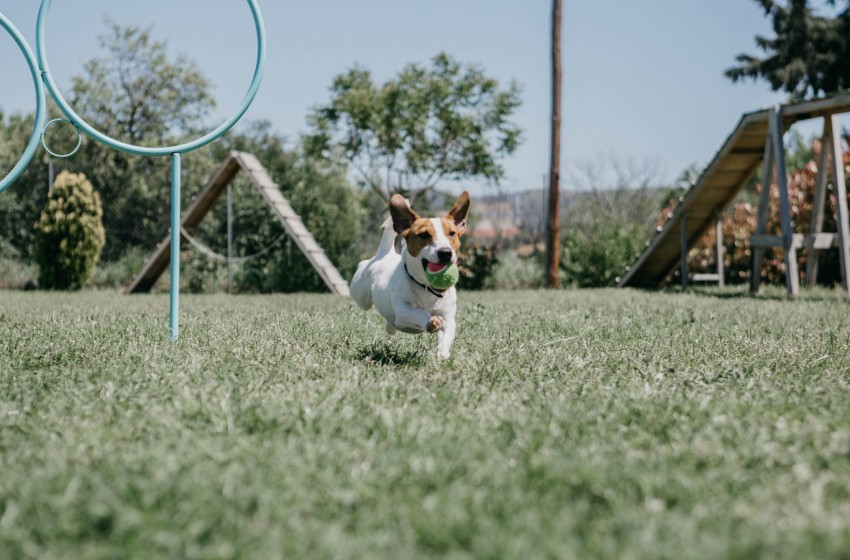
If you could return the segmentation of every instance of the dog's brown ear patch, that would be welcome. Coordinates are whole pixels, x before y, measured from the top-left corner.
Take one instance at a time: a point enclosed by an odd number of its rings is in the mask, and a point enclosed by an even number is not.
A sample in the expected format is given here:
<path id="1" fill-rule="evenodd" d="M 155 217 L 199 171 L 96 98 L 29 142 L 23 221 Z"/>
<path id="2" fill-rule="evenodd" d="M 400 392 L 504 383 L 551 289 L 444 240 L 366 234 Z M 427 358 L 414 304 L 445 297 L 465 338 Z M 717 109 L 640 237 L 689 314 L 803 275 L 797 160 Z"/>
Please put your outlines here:
<path id="1" fill-rule="evenodd" d="M 454 223 L 457 228 L 459 234 L 465 233 L 467 216 L 470 206 L 470 197 L 468 191 L 463 191 L 448 214 L 448 218 Z"/>
<path id="2" fill-rule="evenodd" d="M 412 225 L 405 237 L 408 251 L 412 256 L 417 257 L 422 249 L 433 242 L 436 236 L 436 230 L 431 219 L 419 218 Z"/>
<path id="3" fill-rule="evenodd" d="M 420 217 L 411 209 L 407 201 L 400 194 L 396 194 L 391 197 L 389 208 L 393 223 L 393 228 L 396 233 L 400 235 L 405 236 L 414 222 Z"/>

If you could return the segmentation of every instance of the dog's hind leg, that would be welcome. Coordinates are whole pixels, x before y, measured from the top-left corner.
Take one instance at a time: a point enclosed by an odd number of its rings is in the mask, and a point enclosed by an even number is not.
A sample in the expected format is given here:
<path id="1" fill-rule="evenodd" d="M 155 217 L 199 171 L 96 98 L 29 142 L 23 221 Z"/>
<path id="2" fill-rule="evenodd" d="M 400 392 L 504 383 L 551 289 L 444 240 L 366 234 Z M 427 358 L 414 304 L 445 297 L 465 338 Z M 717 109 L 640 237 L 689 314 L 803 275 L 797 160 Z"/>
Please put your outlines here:
<path id="1" fill-rule="evenodd" d="M 367 310 L 372 307 L 371 278 L 371 273 L 368 266 L 372 260 L 365 260 L 360 262 L 350 284 L 350 294 L 360 308 Z"/>

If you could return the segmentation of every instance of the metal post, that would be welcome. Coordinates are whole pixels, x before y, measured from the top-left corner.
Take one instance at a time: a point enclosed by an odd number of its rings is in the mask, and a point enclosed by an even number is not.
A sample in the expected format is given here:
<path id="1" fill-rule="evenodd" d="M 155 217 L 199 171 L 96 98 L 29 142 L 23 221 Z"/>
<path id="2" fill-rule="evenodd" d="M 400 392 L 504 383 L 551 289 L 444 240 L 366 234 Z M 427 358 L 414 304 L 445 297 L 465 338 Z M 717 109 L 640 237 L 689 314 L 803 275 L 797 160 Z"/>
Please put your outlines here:
<path id="1" fill-rule="evenodd" d="M 683 214 L 680 221 L 681 223 L 681 282 L 683 289 L 688 289 L 688 271 L 687 267 L 688 245 L 687 220 L 687 215 Z"/>
<path id="2" fill-rule="evenodd" d="M 52 158 L 48 158 L 48 171 L 49 175 L 48 194 L 52 193 L 54 186 L 55 180 L 55 176 L 54 163 Z"/>
<path id="3" fill-rule="evenodd" d="M 232 284 L 232 251 L 233 229 L 231 186 L 232 185 L 228 184 L 226 192 L 227 231 L 227 292 L 231 294 Z"/>
<path id="4" fill-rule="evenodd" d="M 171 219 L 170 276 L 170 337 L 172 341 L 177 341 L 179 332 L 179 296 L 180 286 L 179 282 L 180 262 L 181 227 L 181 153 L 173 153 L 172 158 Z"/>
<path id="5" fill-rule="evenodd" d="M 715 226 L 716 244 L 717 265 L 718 287 L 725 287 L 725 261 L 724 254 L 725 250 L 723 240 L 723 221 L 722 214 L 718 212 Z"/>

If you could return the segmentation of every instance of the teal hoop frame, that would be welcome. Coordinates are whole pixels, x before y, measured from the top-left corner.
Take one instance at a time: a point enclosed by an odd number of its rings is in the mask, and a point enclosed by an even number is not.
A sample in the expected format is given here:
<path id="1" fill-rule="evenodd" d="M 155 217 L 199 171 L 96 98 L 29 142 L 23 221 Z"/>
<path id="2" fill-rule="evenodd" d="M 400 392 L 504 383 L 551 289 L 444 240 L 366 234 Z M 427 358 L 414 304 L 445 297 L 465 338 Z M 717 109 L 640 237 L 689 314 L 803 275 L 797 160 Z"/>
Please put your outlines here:
<path id="1" fill-rule="evenodd" d="M 0 25 L 10 34 L 22 53 L 29 67 L 35 88 L 36 100 L 36 113 L 33 131 L 23 154 L 17 163 L 7 175 L 0 180 L 0 192 L 6 190 L 23 172 L 29 164 L 37 151 L 39 141 L 46 119 L 46 99 L 45 90 L 35 56 L 21 33 L 4 15 L 0 12 Z"/>
<path id="2" fill-rule="evenodd" d="M 82 140 L 80 129 L 73 125 L 71 121 L 66 118 L 56 118 L 47 122 L 40 133 L 42 146 L 47 153 L 58 158 L 65 158 L 73 156 L 78 151 L 81 146 Z M 72 125 L 77 136 L 77 141 L 75 147 L 70 151 L 64 154 L 60 154 L 51 150 L 48 146 L 45 139 L 47 130 L 55 123 L 59 123 L 60 122 L 65 122 Z"/>
<path id="3" fill-rule="evenodd" d="M 23 156 L 9 174 L 0 181 L 0 193 L 17 179 L 32 159 L 45 129 L 46 107 L 46 90 L 71 124 L 93 139 L 111 148 L 131 154 L 147 156 L 172 156 L 170 276 L 170 291 L 169 328 L 170 338 L 176 342 L 179 332 L 179 285 L 181 230 L 181 154 L 198 149 L 216 140 L 234 126 L 247 110 L 256 95 L 261 82 L 266 60 L 266 36 L 264 24 L 257 0 L 246 0 L 255 25 L 257 40 L 257 54 L 253 77 L 248 90 L 234 114 L 208 133 L 192 141 L 172 146 L 158 147 L 147 147 L 124 143 L 101 133 L 80 117 L 63 98 L 50 72 L 47 60 L 46 39 L 46 21 L 53 0 L 42 0 L 36 24 L 36 53 L 35 57 L 18 29 L 0 12 L 0 25 L 9 32 L 24 54 L 32 74 L 36 90 L 37 103 L 35 124 L 32 135 Z"/>
<path id="4" fill-rule="evenodd" d="M 116 140 L 100 132 L 83 120 L 70 106 L 61 95 L 51 74 L 47 60 L 46 39 L 46 21 L 53 0 L 42 0 L 37 20 L 36 35 L 36 50 L 38 63 L 42 73 L 47 90 L 60 109 L 71 122 L 92 138 L 114 149 L 133 154 L 147 156 L 164 156 L 189 152 L 204 146 L 217 139 L 235 125 L 251 104 L 260 86 L 266 57 L 266 41 L 264 23 L 256 0 L 247 0 L 256 28 L 258 48 L 254 75 L 248 90 L 235 113 L 216 128 L 198 139 L 182 144 L 164 147 L 146 147 L 129 144 Z"/>

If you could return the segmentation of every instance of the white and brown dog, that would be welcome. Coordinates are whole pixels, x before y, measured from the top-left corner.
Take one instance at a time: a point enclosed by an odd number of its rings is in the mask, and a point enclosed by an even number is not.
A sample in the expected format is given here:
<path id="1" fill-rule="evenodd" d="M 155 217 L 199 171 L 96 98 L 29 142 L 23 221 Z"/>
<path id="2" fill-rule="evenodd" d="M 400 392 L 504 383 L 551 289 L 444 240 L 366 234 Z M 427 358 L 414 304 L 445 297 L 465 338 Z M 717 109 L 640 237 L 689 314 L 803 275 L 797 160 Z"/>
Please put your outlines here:
<path id="1" fill-rule="evenodd" d="M 368 310 L 373 304 L 386 321 L 386 330 L 390 335 L 399 331 L 415 334 L 437 332 L 437 358 L 448 359 L 456 331 L 457 294 L 454 286 L 440 292 L 428 284 L 425 271 L 429 264 L 432 270 L 442 265 L 456 264 L 461 236 L 464 232 L 470 204 L 469 194 L 465 190 L 444 218 L 423 218 L 417 215 L 401 195 L 395 194 L 390 201 L 390 219 L 384 223 L 384 231 L 376 256 L 371 259 L 360 262 L 350 285 L 351 296 L 363 310 Z M 401 240 L 401 247 L 396 246 L 397 235 Z"/>

